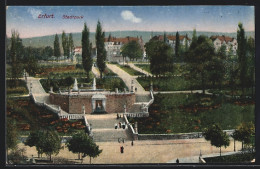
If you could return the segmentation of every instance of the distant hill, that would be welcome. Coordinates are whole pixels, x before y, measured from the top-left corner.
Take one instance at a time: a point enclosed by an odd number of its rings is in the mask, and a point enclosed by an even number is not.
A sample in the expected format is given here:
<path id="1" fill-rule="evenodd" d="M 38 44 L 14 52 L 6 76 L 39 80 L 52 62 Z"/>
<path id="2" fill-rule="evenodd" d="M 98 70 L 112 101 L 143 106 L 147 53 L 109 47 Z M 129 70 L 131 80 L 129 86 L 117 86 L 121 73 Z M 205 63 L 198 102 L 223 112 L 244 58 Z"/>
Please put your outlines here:
<path id="1" fill-rule="evenodd" d="M 105 33 L 106 37 L 108 37 L 110 33 L 111 33 L 112 36 L 117 37 L 124 37 L 128 36 L 133 37 L 139 37 L 141 36 L 145 43 L 149 41 L 151 35 L 155 36 L 156 35 L 163 35 L 164 32 L 157 32 L 137 31 L 112 31 L 114 32 L 107 32 Z M 50 35 L 48 36 L 37 37 L 29 38 L 24 38 L 22 39 L 24 47 L 25 46 L 40 47 L 44 47 L 49 46 L 53 47 L 53 44 L 55 35 Z M 197 31 L 197 36 L 202 35 L 210 36 L 215 35 L 223 35 L 232 37 L 236 37 L 237 33 L 236 32 L 232 33 L 212 32 L 201 32 Z M 72 33 L 73 37 L 74 45 L 77 46 L 81 46 L 81 32 L 79 33 Z M 90 36 L 90 40 L 92 43 L 94 47 L 95 45 L 95 33 L 91 31 Z M 192 35 L 192 31 L 180 31 L 179 34 L 181 35 L 185 35 L 187 34 L 191 39 Z M 247 37 L 252 36 L 250 37 L 255 37 L 255 36 L 254 32 L 246 32 Z M 169 35 L 174 35 L 177 33 L 175 32 L 165 32 Z M 59 38 L 61 45 L 61 34 L 58 34 Z"/>

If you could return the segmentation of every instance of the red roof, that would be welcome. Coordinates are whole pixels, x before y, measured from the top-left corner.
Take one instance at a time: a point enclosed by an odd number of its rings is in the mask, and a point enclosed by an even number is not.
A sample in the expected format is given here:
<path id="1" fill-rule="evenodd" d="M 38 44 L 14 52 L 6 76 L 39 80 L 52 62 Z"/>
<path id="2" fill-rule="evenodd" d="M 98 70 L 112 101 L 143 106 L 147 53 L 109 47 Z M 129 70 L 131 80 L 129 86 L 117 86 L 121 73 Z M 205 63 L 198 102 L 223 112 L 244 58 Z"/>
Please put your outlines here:
<path id="1" fill-rule="evenodd" d="M 223 36 L 211 36 L 210 39 L 212 39 L 214 42 L 215 39 L 219 39 L 221 42 L 222 44 L 225 40 L 226 43 L 229 42 L 233 41 L 235 39 L 227 36 L 221 35 Z"/>
<path id="2" fill-rule="evenodd" d="M 121 38 L 111 37 L 110 41 L 108 41 L 108 38 L 105 38 L 105 42 L 120 42 L 124 44 L 129 42 L 132 41 L 137 41 L 140 39 L 136 37 L 129 37 Z"/>
<path id="3" fill-rule="evenodd" d="M 158 40 L 162 41 L 164 38 L 164 36 L 163 35 L 157 35 L 159 36 L 155 36 L 152 38 Z M 176 41 L 176 36 L 171 35 L 167 35 L 167 38 L 170 40 Z M 179 39 L 182 40 L 187 37 L 183 35 L 181 35 L 180 34 Z M 189 40 L 190 40 L 192 39 L 186 38 Z"/>

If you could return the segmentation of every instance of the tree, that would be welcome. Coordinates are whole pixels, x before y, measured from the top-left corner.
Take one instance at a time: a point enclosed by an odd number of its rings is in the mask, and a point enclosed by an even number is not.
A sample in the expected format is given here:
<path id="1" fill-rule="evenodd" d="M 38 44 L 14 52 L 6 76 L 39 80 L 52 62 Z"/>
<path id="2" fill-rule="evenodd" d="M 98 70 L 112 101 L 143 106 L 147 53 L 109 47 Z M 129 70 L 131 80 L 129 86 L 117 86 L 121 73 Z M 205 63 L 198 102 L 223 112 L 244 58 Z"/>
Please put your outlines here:
<path id="1" fill-rule="evenodd" d="M 90 76 L 89 72 L 90 72 L 92 68 L 93 60 L 91 56 L 92 45 L 89 40 L 89 30 L 86 24 L 87 23 L 84 23 L 84 27 L 82 33 L 82 38 L 81 42 L 82 44 L 82 63 L 83 67 L 87 74 L 87 77 L 89 80 Z"/>
<path id="2" fill-rule="evenodd" d="M 68 38 L 64 30 L 62 33 L 62 45 L 64 53 L 64 57 L 65 56 L 69 57 L 69 50 L 70 48 Z"/>
<path id="3" fill-rule="evenodd" d="M 146 48 L 146 52 L 149 57 L 150 61 L 150 69 L 153 74 L 157 75 L 164 74 L 168 72 L 172 72 L 173 70 L 173 55 L 172 48 L 167 44 L 161 41 L 154 40 L 150 40 L 145 46 Z"/>
<path id="4" fill-rule="evenodd" d="M 249 123 L 241 123 L 234 132 L 232 136 L 234 139 L 235 140 L 241 141 L 242 143 L 242 151 L 244 148 L 244 144 L 249 145 L 251 142 L 251 138 L 254 134 L 255 136 L 255 127 L 253 123 L 251 122 L 247 122 Z"/>
<path id="5" fill-rule="evenodd" d="M 210 141 L 211 145 L 216 146 L 214 147 L 219 147 L 220 149 L 220 157 L 221 155 L 221 148 L 223 145 L 226 149 L 227 145 L 228 147 L 230 143 L 229 137 L 226 132 L 223 132 L 220 126 L 216 124 L 213 125 L 206 129 L 205 130 L 203 133 L 203 137 L 204 136 L 206 140 Z"/>
<path id="6" fill-rule="evenodd" d="M 54 46 L 54 53 L 53 53 L 56 58 L 57 56 L 57 60 L 58 62 L 58 58 L 61 56 L 60 49 L 59 38 L 57 34 L 55 35 Z"/>
<path id="7" fill-rule="evenodd" d="M 102 27 L 100 21 L 98 21 L 96 29 L 95 39 L 96 39 L 97 55 L 97 66 L 100 72 L 100 76 L 102 79 L 102 74 L 104 71 L 106 67 L 106 66 L 105 62 L 107 53 L 106 52 L 104 44 L 105 37 L 105 33 L 102 31 Z"/>
<path id="8" fill-rule="evenodd" d="M 70 58 L 73 54 L 74 50 L 74 43 L 72 33 L 70 33 L 69 36 L 68 44 L 69 52 L 69 53 Z"/>
<path id="9" fill-rule="evenodd" d="M 91 158 L 95 158 L 99 156 L 102 152 L 103 151 L 98 148 L 100 147 L 96 145 L 92 139 L 90 139 L 90 146 L 87 150 L 86 148 L 86 153 L 90 158 L 90 165 L 91 163 Z"/>
<path id="10" fill-rule="evenodd" d="M 14 120 L 8 119 L 7 118 L 6 134 L 6 142 L 7 150 L 6 148 L 7 154 L 8 156 L 8 149 L 9 149 L 13 150 L 17 148 L 18 141 L 18 137 L 19 137 L 16 125 L 16 122 Z"/>
<path id="11" fill-rule="evenodd" d="M 167 42 L 167 36 L 165 31 L 164 34 L 163 40 L 166 44 Z"/>
<path id="12" fill-rule="evenodd" d="M 30 133 L 25 142 L 25 145 L 32 147 L 35 146 L 38 153 L 38 158 L 43 152 L 40 145 L 41 145 L 41 140 L 45 139 L 43 138 L 42 138 L 44 133 L 42 132 L 44 131 L 34 131 L 30 132 Z"/>
<path id="13" fill-rule="evenodd" d="M 51 57 L 52 55 L 53 57 L 53 51 L 52 47 L 48 46 L 46 46 L 42 51 L 41 55 L 42 55 L 45 60 L 49 60 L 47 59 Z"/>
<path id="14" fill-rule="evenodd" d="M 186 33 L 185 39 L 184 52 L 184 53 L 187 52 L 189 47 L 188 46 L 188 35 Z"/>
<path id="15" fill-rule="evenodd" d="M 56 131 L 52 131 L 48 130 L 46 131 L 44 131 L 42 135 L 41 134 L 38 144 L 37 142 L 37 147 L 44 153 L 50 157 L 50 162 L 51 160 L 51 155 L 53 154 L 57 155 L 59 153 L 61 146 L 61 139 Z"/>
<path id="16" fill-rule="evenodd" d="M 246 85 L 251 87 L 252 95 L 252 99 L 254 96 L 255 91 L 254 93 L 255 81 L 255 40 L 251 37 L 249 37 L 247 43 L 247 66 L 248 64 L 247 71 L 247 80 L 246 80 L 248 84 L 249 85 Z"/>
<path id="17" fill-rule="evenodd" d="M 31 47 L 26 47 L 24 51 L 25 52 L 24 63 L 24 68 L 26 71 L 28 73 L 33 76 L 35 75 L 38 70 L 38 61 L 37 61 L 35 53 L 35 49 L 34 49 Z"/>
<path id="18" fill-rule="evenodd" d="M 178 31 L 177 30 L 176 37 L 175 50 L 175 56 L 178 62 L 179 60 L 180 62 L 180 40 Z"/>
<path id="19" fill-rule="evenodd" d="M 223 44 L 217 52 L 216 55 L 213 55 L 212 60 L 209 64 L 208 69 L 209 75 L 209 79 L 212 83 L 212 84 L 215 89 L 215 84 L 218 83 L 218 87 L 221 91 L 221 88 L 224 77 L 226 71 L 226 67 L 225 63 L 226 59 L 226 46 L 224 45 Z"/>
<path id="20" fill-rule="evenodd" d="M 14 30 L 12 30 L 11 45 L 10 49 L 11 67 L 12 80 L 16 81 L 14 82 L 15 86 L 18 86 L 18 78 L 20 77 L 22 70 L 22 62 L 24 55 L 24 48 L 18 32 Z"/>
<path id="21" fill-rule="evenodd" d="M 69 76 L 65 78 L 64 81 L 66 86 L 70 87 L 74 82 L 73 78 L 70 76 Z"/>
<path id="22" fill-rule="evenodd" d="M 98 156 L 102 151 L 103 150 L 99 150 L 99 148 L 93 141 L 89 136 L 82 131 L 80 132 L 75 133 L 77 134 L 73 134 L 71 139 L 66 142 L 67 148 L 68 146 L 69 151 L 71 151 L 74 153 L 78 153 L 78 159 L 80 159 L 80 157 L 82 157 L 82 161 L 83 159 L 83 157 L 88 156 L 90 157 L 90 164 L 91 162 L 91 157 L 94 158 Z M 85 154 L 83 156 L 80 156 L 81 153 Z"/>
<path id="23" fill-rule="evenodd" d="M 122 54 L 123 58 L 129 57 L 131 59 L 129 60 L 137 59 L 142 57 L 142 50 L 140 45 L 137 41 L 133 40 L 123 46 L 122 49 Z"/>
<path id="24" fill-rule="evenodd" d="M 239 22 L 238 24 L 237 35 L 237 40 L 238 46 L 237 51 L 239 66 L 239 75 L 240 83 L 242 91 L 242 96 L 244 96 L 244 90 L 246 86 L 246 73 L 247 69 L 246 54 L 246 43 L 245 32 L 243 26 L 243 24 Z"/>
<path id="25" fill-rule="evenodd" d="M 191 73 L 196 75 L 199 80 L 200 81 L 203 92 L 204 95 L 205 93 L 205 88 L 207 81 L 208 78 L 210 74 L 209 75 L 209 70 L 211 70 L 211 67 L 214 62 L 213 61 L 213 57 L 215 56 L 214 47 L 211 40 L 208 38 L 202 35 L 200 35 L 197 40 L 196 36 L 193 37 L 194 40 L 192 42 L 188 52 L 185 55 L 185 61 L 189 67 Z"/>

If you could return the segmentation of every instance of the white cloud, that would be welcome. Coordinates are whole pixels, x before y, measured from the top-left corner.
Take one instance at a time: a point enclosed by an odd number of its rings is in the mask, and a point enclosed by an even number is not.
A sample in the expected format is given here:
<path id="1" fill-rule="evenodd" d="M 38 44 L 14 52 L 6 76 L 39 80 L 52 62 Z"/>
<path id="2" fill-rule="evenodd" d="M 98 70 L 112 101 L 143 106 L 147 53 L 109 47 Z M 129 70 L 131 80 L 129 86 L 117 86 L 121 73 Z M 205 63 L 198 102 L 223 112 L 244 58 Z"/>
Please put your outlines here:
<path id="1" fill-rule="evenodd" d="M 33 19 L 37 19 L 40 13 L 41 15 L 42 11 L 42 10 L 37 9 L 33 8 L 30 8 L 26 11 L 32 15 Z"/>
<path id="2" fill-rule="evenodd" d="M 141 18 L 137 18 L 132 12 L 133 11 L 125 10 L 121 12 L 121 17 L 125 20 L 131 21 L 131 22 L 135 23 L 139 23 L 143 20 Z"/>

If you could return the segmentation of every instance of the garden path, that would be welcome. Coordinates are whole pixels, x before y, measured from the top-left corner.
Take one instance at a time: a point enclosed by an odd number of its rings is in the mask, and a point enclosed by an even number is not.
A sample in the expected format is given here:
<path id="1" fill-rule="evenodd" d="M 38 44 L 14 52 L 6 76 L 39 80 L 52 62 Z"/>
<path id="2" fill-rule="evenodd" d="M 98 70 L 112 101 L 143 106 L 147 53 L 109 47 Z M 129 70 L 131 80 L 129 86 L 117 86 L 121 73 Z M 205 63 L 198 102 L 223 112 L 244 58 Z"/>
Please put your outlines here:
<path id="1" fill-rule="evenodd" d="M 131 68 L 140 72 L 143 73 L 148 76 L 152 76 L 152 74 L 136 66 L 132 63 L 128 63 L 128 64 Z"/>
<path id="2" fill-rule="evenodd" d="M 145 95 L 149 94 L 149 92 L 144 90 L 144 88 L 140 85 L 138 81 L 137 81 L 135 76 L 132 76 L 127 73 L 123 70 L 117 66 L 113 64 L 108 64 L 108 63 L 106 64 L 109 69 L 111 69 L 114 73 L 118 74 L 118 76 L 122 79 L 129 89 L 130 91 L 132 82 L 133 79 L 134 85 L 137 89 L 138 90 L 134 93 L 141 95 Z"/>
<path id="3" fill-rule="evenodd" d="M 92 71 L 96 78 L 100 78 L 100 73 L 97 67 L 93 66 L 92 67 Z"/>
<path id="4" fill-rule="evenodd" d="M 134 141 L 134 145 L 131 147 L 131 141 L 127 141 L 124 143 L 118 143 L 118 141 L 110 142 L 97 142 L 98 147 L 103 150 L 101 154 L 96 158 L 92 159 L 92 164 L 122 164 L 145 163 L 151 163 L 155 164 L 160 163 L 175 163 L 178 157 L 180 164 L 185 163 L 194 163 L 198 162 L 198 158 L 201 151 L 202 157 L 203 158 L 214 154 L 219 155 L 219 148 L 210 145 L 210 141 L 206 141 L 203 137 L 198 139 L 162 140 L 138 140 Z M 77 158 L 77 154 L 73 154 L 73 153 L 69 151 L 65 145 L 64 149 L 61 149 L 59 154 L 52 157 L 55 159 L 62 157 L 74 162 L 80 163 L 80 161 L 75 159 Z M 35 146 L 33 147 L 26 146 L 20 142 L 18 147 L 27 149 L 26 150 L 25 154 L 28 158 L 32 156 L 37 157 L 37 152 Z M 229 152 L 233 152 L 233 141 L 231 138 L 230 145 L 226 148 L 222 148 L 222 154 Z M 239 150 L 241 149 L 241 142 L 236 141 L 236 149 Z M 89 157 L 85 157 L 83 161 L 84 164 L 89 164 Z M 120 152 L 120 146 L 124 146 L 124 152 L 122 155 Z M 44 154 L 43 157 L 47 157 Z"/>

